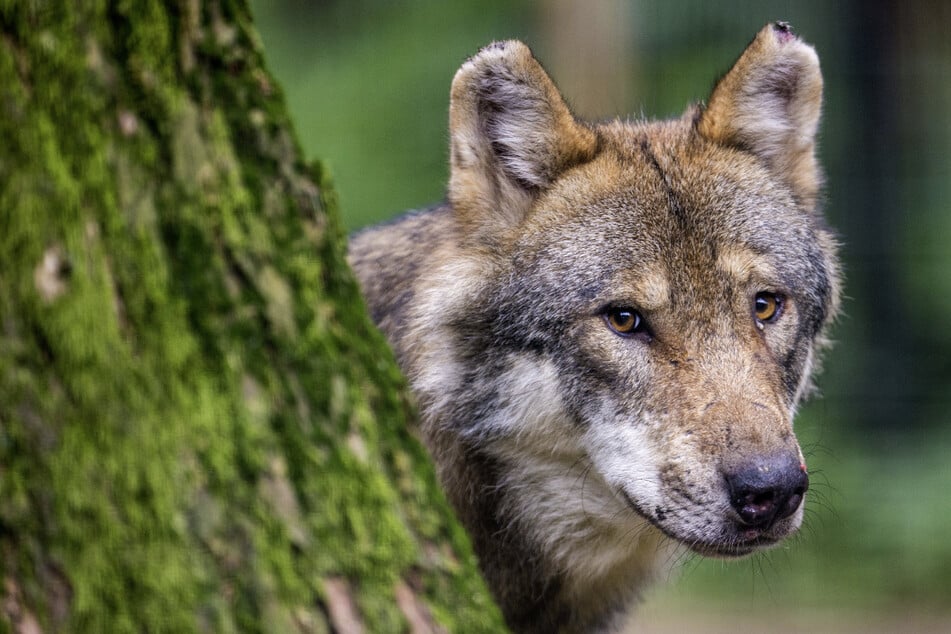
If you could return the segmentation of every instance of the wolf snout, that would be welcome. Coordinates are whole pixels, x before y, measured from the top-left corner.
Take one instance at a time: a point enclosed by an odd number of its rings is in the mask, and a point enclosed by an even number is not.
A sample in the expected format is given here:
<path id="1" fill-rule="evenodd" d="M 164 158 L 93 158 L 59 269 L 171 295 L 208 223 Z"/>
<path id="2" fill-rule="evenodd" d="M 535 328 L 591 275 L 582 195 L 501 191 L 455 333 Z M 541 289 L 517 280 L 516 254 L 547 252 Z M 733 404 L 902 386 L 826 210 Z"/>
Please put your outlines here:
<path id="1" fill-rule="evenodd" d="M 766 457 L 758 457 L 736 467 L 725 474 L 729 492 L 731 505 L 745 526 L 766 531 L 777 522 L 794 514 L 801 504 L 809 485 L 809 481 L 805 466 L 794 453 L 782 453 Z"/>

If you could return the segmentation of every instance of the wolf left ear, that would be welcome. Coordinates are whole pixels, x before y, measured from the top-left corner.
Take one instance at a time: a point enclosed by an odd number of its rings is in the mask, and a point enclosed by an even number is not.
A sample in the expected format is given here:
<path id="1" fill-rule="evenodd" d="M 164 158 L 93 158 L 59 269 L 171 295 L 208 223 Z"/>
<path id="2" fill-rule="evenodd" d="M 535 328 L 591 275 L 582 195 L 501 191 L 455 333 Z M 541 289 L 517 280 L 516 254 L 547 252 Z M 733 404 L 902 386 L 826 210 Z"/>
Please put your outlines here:
<path id="1" fill-rule="evenodd" d="M 822 178 L 815 157 L 815 141 L 820 115 L 823 83 L 817 54 L 813 48 L 796 37 L 787 23 L 777 22 L 763 28 L 729 71 L 717 84 L 697 124 L 697 129 L 704 137 L 722 144 L 742 148 L 760 157 L 772 171 L 787 182 L 797 197 L 810 207 L 814 205 Z"/>
<path id="2" fill-rule="evenodd" d="M 591 159 L 595 153 L 597 142 L 595 133 L 575 119 L 549 77 L 524 44 L 518 41 L 505 41 L 489 45 L 467 61 L 457 73 L 452 83 L 450 109 L 451 169 L 448 195 L 456 214 L 472 233 L 490 236 L 521 221 L 535 197 L 568 168 Z"/>

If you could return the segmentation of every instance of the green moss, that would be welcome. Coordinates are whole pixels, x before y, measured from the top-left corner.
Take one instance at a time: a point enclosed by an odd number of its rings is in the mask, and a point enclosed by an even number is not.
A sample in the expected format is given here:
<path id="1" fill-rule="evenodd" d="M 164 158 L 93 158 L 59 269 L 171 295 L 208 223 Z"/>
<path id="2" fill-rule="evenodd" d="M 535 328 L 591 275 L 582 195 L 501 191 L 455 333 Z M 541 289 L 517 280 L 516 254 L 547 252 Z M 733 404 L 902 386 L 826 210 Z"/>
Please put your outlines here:
<path id="1" fill-rule="evenodd" d="M 407 578 L 449 631 L 498 631 L 499 619 L 475 570 L 470 547 L 438 489 L 431 466 L 411 430 L 403 383 L 381 337 L 370 324 L 347 266 L 334 196 L 325 170 L 303 162 L 278 89 L 268 76 L 243 2 L 184 3 L 176 12 L 159 2 L 99 3 L 53 14 L 7 3 L 0 11 L 0 183 L 0 408 L 0 574 L 5 601 L 35 616 L 45 631 L 176 632 L 203 631 L 327 631 L 323 579 L 347 578 L 368 631 L 401 631 L 406 626 L 393 598 L 396 585 Z"/>

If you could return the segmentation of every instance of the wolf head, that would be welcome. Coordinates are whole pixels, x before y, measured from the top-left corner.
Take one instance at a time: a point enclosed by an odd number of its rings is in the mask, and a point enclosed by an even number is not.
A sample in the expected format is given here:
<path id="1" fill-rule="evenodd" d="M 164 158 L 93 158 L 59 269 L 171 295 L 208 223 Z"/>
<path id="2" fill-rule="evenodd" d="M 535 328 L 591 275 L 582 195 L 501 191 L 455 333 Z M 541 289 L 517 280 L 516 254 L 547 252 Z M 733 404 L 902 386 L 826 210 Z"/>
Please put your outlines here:
<path id="1" fill-rule="evenodd" d="M 736 557 L 776 543 L 799 527 L 809 476 L 791 424 L 798 403 L 807 390 L 823 331 L 837 310 L 839 283 L 834 240 L 816 211 L 821 179 L 814 155 L 823 81 L 815 51 L 781 23 L 765 27 L 716 86 L 705 107 L 691 107 L 679 121 L 588 124 L 576 120 L 546 73 L 523 43 L 494 43 L 466 62 L 453 80 L 450 105 L 452 247 L 440 250 L 439 265 L 424 277 L 404 349 L 430 441 L 449 491 L 470 529 L 478 523 L 479 496 L 492 495 L 498 533 L 475 540 L 483 552 L 509 531 L 523 533 L 551 574 L 574 575 L 581 587 L 641 566 L 643 544 L 678 543 L 704 554 Z M 468 461 L 492 468 L 491 492 L 467 481 L 473 472 L 457 466 Z"/>
<path id="2" fill-rule="evenodd" d="M 477 281 L 435 311 L 455 353 L 483 361 L 465 383 L 490 385 L 492 393 L 479 395 L 486 416 L 467 417 L 466 433 L 541 454 L 580 454 L 617 498 L 665 533 L 703 552 L 741 554 L 787 535 L 799 525 L 806 480 L 804 462 L 792 431 L 792 416 L 805 390 L 823 329 L 836 309 L 838 289 L 834 242 L 815 210 L 821 177 L 814 158 L 823 82 L 815 52 L 779 24 L 765 27 L 715 88 L 705 108 L 693 108 L 675 122 L 590 125 L 577 121 L 529 49 L 519 42 L 494 43 L 469 60 L 457 74 L 452 86 L 450 203 L 462 227 L 460 258 L 476 268 Z"/>

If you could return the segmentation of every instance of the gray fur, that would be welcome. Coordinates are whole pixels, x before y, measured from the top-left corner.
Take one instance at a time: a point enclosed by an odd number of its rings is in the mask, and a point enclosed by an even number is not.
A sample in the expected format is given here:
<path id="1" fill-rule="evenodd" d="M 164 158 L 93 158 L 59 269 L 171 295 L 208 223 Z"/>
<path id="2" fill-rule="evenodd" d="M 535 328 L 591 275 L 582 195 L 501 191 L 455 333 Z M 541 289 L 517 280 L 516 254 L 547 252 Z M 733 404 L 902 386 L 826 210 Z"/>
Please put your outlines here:
<path id="1" fill-rule="evenodd" d="M 731 506 L 730 475 L 778 455 L 795 467 L 803 459 L 792 430 L 792 416 L 807 387 L 825 329 L 837 310 L 839 282 L 834 241 L 816 209 L 819 175 L 812 149 L 822 88 L 815 53 L 781 26 L 767 26 L 716 88 L 707 109 L 695 108 L 676 121 L 590 125 L 573 120 L 544 71 L 520 42 L 496 43 L 465 63 L 453 83 L 451 113 L 452 165 L 448 202 L 359 233 L 352 241 L 349 254 L 375 321 L 387 335 L 419 401 L 423 432 L 448 496 L 472 538 L 483 571 L 512 629 L 522 632 L 609 632 L 619 627 L 642 590 L 685 547 L 713 556 L 739 556 L 775 544 L 799 528 L 803 508 L 763 526 L 746 525 Z M 640 313 L 649 328 L 626 337 L 611 331 L 604 316 L 614 308 L 629 308 Z M 752 315 L 753 298 L 764 291 L 782 298 L 778 316 L 762 323 Z M 758 106 L 781 120 L 770 122 L 757 115 Z"/>

